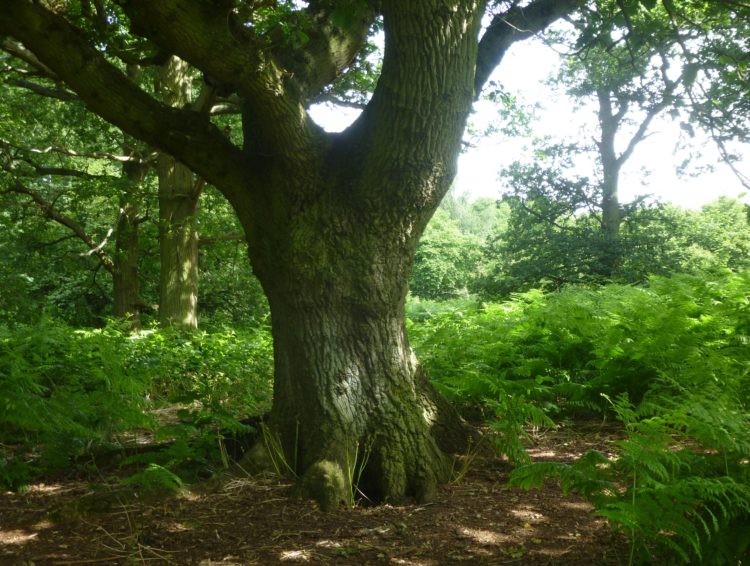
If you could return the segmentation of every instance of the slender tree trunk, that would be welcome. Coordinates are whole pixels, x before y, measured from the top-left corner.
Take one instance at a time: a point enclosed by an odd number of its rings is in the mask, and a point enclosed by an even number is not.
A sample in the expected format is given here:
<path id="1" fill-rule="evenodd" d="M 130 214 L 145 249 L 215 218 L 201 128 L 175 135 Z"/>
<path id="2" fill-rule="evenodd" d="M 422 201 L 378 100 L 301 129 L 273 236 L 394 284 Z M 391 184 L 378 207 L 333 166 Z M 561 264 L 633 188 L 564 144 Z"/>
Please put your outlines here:
<path id="1" fill-rule="evenodd" d="M 196 216 L 200 191 L 196 189 L 193 172 L 167 154 L 161 153 L 158 159 L 159 201 L 159 245 L 160 249 L 159 316 L 161 325 L 189 329 L 197 329 L 198 257 L 198 239 L 196 229 Z M 190 82 L 187 63 L 176 57 L 171 57 L 161 68 L 159 82 L 164 102 L 171 106 L 180 108 L 189 104 Z"/>
<path id="2" fill-rule="evenodd" d="M 162 154 L 159 158 L 159 246 L 160 250 L 159 317 L 162 326 L 173 326 L 183 329 L 196 329 L 198 323 L 197 314 L 198 302 L 197 298 L 198 278 L 198 240 L 195 223 L 198 199 L 193 196 L 193 173 L 168 155 Z"/>
<path id="3" fill-rule="evenodd" d="M 623 112 L 613 113 L 611 94 L 608 89 L 598 89 L 597 94 L 599 105 L 599 118 L 601 130 L 601 139 L 598 143 L 603 176 L 601 188 L 602 192 L 601 210 L 602 216 L 602 231 L 603 243 L 600 263 L 601 267 L 601 275 L 611 278 L 619 266 L 622 253 L 620 247 L 620 228 L 622 221 L 622 212 L 618 196 L 620 171 L 622 164 L 615 150 L 615 138 Z"/>
<path id="4" fill-rule="evenodd" d="M 145 177 L 145 167 L 139 164 L 131 163 L 124 166 L 123 173 L 128 182 L 130 190 L 126 193 L 120 203 L 120 212 L 116 227 L 115 248 L 113 259 L 114 268 L 112 273 L 113 279 L 113 316 L 128 320 L 131 328 L 135 329 L 140 326 L 140 315 L 143 303 L 140 296 L 139 275 L 139 207 L 137 201 L 136 190 Z"/>
<path id="5" fill-rule="evenodd" d="M 126 180 L 128 190 L 124 194 L 120 201 L 120 210 L 116 229 L 113 277 L 113 313 L 115 317 L 127 319 L 132 330 L 140 327 L 140 316 L 143 304 L 140 296 L 139 275 L 139 209 L 137 192 L 146 175 L 147 168 L 141 161 L 135 160 L 123 163 L 122 175 Z M 138 153 L 132 141 L 126 137 L 123 146 L 124 153 L 134 158 Z M 128 76 L 135 81 L 141 72 L 139 66 L 130 63 L 127 68 Z"/>

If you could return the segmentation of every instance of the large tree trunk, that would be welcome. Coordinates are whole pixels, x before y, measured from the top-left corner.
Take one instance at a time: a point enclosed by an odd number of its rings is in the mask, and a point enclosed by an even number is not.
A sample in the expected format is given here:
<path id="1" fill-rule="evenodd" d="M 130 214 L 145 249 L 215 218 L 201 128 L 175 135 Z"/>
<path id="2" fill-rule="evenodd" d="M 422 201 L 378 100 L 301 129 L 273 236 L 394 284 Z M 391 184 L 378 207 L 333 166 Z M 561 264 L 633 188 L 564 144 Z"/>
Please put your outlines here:
<path id="1" fill-rule="evenodd" d="M 453 179 L 463 131 L 473 95 L 474 64 L 481 7 L 469 3 L 444 11 L 439 4 L 388 2 L 384 31 L 398 43 L 386 50 L 382 76 L 368 108 L 345 134 L 329 137 L 309 125 L 302 130 L 268 129 L 269 140 L 252 134 L 249 126 L 269 119 L 248 106 L 244 114 L 246 149 L 254 172 L 260 179 L 252 206 L 236 201 L 236 209 L 247 234 L 252 265 L 270 301 L 274 343 L 275 379 L 270 431 L 277 436 L 288 463 L 300 477 L 300 489 L 327 510 L 349 500 L 360 467 L 364 467 L 360 489 L 372 501 L 395 501 L 407 496 L 428 500 L 439 483 L 447 480 L 451 465 L 445 451 L 466 447 L 471 433 L 454 412 L 430 387 L 408 343 L 405 328 L 405 298 L 418 239 Z M 422 49 L 427 42 L 438 47 L 435 52 Z"/>
<path id="2" fill-rule="evenodd" d="M 271 424 L 291 468 L 303 476 L 300 485 L 304 493 L 315 498 L 324 509 L 331 509 L 352 497 L 352 481 L 366 463 L 359 490 L 372 501 L 397 500 L 408 494 L 425 501 L 448 476 L 450 466 L 444 450 L 464 448 L 471 434 L 447 405 L 441 402 L 427 381 L 410 348 L 405 330 L 404 305 L 412 255 L 412 238 L 398 230 L 380 231 L 373 224 L 353 225 L 347 214 L 335 219 L 312 216 L 298 228 L 298 240 L 261 258 L 255 253 L 256 265 L 275 264 L 273 274 L 261 268 L 259 274 L 269 297 L 272 312 L 275 361 L 274 403 Z M 451 430 L 451 438 L 440 432 Z"/>
<path id="3" fill-rule="evenodd" d="M 160 250 L 159 313 L 160 324 L 189 330 L 197 328 L 198 290 L 198 238 L 196 228 L 196 216 L 200 194 L 191 171 L 168 154 L 160 153 L 158 160 L 159 200 L 159 246 Z M 181 108 L 189 104 L 190 80 L 187 63 L 176 57 L 172 57 L 162 66 L 159 78 L 160 88 L 165 103 L 173 107 Z"/>
<path id="4" fill-rule="evenodd" d="M 513 41 L 529 36 L 574 7 L 579 0 L 536 0 L 494 17 L 479 46 L 478 39 L 487 0 L 381 0 L 377 2 L 308 2 L 302 19 L 282 17 L 281 24 L 309 22 L 309 42 L 276 42 L 276 25 L 267 34 L 237 18 L 230 3 L 133 0 L 121 3 L 132 27 L 166 52 L 180 56 L 235 92 L 242 102 L 244 143 L 239 148 L 200 112 L 165 108 L 127 79 L 68 21 L 30 0 L 4 0 L 0 29 L 29 45 L 37 56 L 78 93 L 91 109 L 134 135 L 176 156 L 227 196 L 243 224 L 254 269 L 270 300 L 275 344 L 276 381 L 269 436 L 278 435 L 280 449 L 302 479 L 301 488 L 329 508 L 350 497 L 351 471 L 369 450 L 363 486 L 375 500 L 395 500 L 407 495 L 428 499 L 438 482 L 447 478 L 446 450 L 462 445 L 466 430 L 445 402 L 430 388 L 409 348 L 404 328 L 404 303 L 409 272 L 419 236 L 454 178 L 465 122 L 478 89 Z M 326 134 L 313 124 L 305 108 L 353 64 L 378 13 L 382 16 L 385 39 L 383 65 L 375 92 L 357 122 L 341 134 Z"/>
<path id="5" fill-rule="evenodd" d="M 252 212 L 254 229 L 249 230 L 249 249 L 254 269 L 267 294 L 271 310 L 275 363 L 274 402 L 269 425 L 290 467 L 300 476 L 300 490 L 329 510 L 352 498 L 353 482 L 363 470 L 359 491 L 372 501 L 393 501 L 408 496 L 427 501 L 451 471 L 447 452 L 464 450 L 474 434 L 430 385 L 409 346 L 405 328 L 405 301 L 415 248 L 420 234 L 446 188 L 455 164 L 446 163 L 445 175 L 410 176 L 394 166 L 386 175 L 362 163 L 389 162 L 389 155 L 410 149 L 386 142 L 372 148 L 364 157 L 343 138 L 320 163 L 307 160 L 306 173 L 289 181 L 282 171 L 271 171 L 269 178 L 315 185 L 315 198 L 301 202 L 273 199 L 265 213 Z M 424 200 L 418 204 L 410 197 L 413 183 L 421 186 Z M 329 170 L 331 160 L 352 166 Z M 256 449 L 251 457 L 264 456 Z M 270 190 L 269 195 L 284 194 Z"/>

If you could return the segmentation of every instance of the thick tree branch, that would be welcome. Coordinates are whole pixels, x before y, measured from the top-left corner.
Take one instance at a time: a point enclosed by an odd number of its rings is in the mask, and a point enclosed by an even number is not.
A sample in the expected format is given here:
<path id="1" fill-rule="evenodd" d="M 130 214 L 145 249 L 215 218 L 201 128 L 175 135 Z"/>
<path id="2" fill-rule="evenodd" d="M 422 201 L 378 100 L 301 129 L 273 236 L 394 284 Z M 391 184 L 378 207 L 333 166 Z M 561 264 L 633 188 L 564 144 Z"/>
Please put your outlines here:
<path id="1" fill-rule="evenodd" d="M 493 71 L 497 67 L 507 51 L 514 42 L 529 38 L 543 30 L 556 20 L 562 18 L 584 3 L 582 0 L 536 0 L 525 7 L 515 6 L 508 11 L 502 14 L 495 15 L 480 41 L 474 82 L 475 98 L 479 96 L 484 85 Z"/>
<path id="2" fill-rule="evenodd" d="M 243 154 L 223 134 L 204 117 L 188 110 L 171 109 L 158 102 L 136 86 L 115 67 L 107 62 L 99 51 L 89 44 L 84 36 L 63 18 L 45 9 L 39 4 L 30 0 L 5 0 L 3 9 L 0 13 L 0 33 L 15 37 L 62 80 L 76 92 L 90 109 L 128 133 L 168 152 L 224 191 L 229 200 L 238 203 L 249 180 L 248 174 L 237 164 L 243 162 Z"/>
<path id="3" fill-rule="evenodd" d="M 49 87 L 30 81 L 22 79 L 8 79 L 6 83 L 17 87 L 22 88 L 41 96 L 57 99 L 66 102 L 76 101 L 80 100 L 74 93 L 62 88 Z"/>
<path id="4" fill-rule="evenodd" d="M 643 121 L 639 124 L 638 129 L 630 139 L 626 148 L 617 159 L 618 166 L 622 166 L 631 156 L 636 146 L 648 136 L 648 130 L 654 118 L 664 109 L 668 106 L 668 102 L 662 100 L 661 102 L 651 107 L 647 112 L 647 114 Z"/>
<path id="5" fill-rule="evenodd" d="M 283 56 L 278 57 L 293 64 L 287 64 L 288 70 L 294 73 L 308 99 L 317 95 L 324 87 L 332 82 L 348 67 L 352 64 L 357 54 L 366 43 L 369 28 L 375 17 L 375 12 L 366 4 L 352 4 L 349 9 L 355 11 L 346 19 L 345 28 L 335 25 L 334 11 L 342 4 L 335 0 L 310 0 L 307 10 L 308 16 L 313 22 L 310 38 L 299 50 L 289 50 L 289 59 Z"/>
<path id="6" fill-rule="evenodd" d="M 56 74 L 52 70 L 39 60 L 35 54 L 18 42 L 5 38 L 0 44 L 1 49 L 14 56 L 40 71 L 51 78 L 56 78 Z"/>
<path id="7" fill-rule="evenodd" d="M 622 165 L 629 159 L 637 145 L 647 137 L 648 130 L 654 118 L 672 104 L 675 91 L 679 82 L 669 79 L 667 72 L 669 66 L 669 62 L 665 55 L 661 53 L 662 59 L 661 74 L 665 85 L 659 101 L 648 108 L 646 116 L 640 124 L 636 132 L 630 139 L 626 148 L 621 155 L 617 158 L 618 166 Z"/>
<path id="8" fill-rule="evenodd" d="M 292 73 L 281 67 L 268 42 L 256 36 L 251 28 L 232 24 L 228 6 L 220 7 L 215 3 L 186 0 L 122 0 L 123 7 L 133 23 L 134 31 L 147 37 L 166 50 L 191 63 L 213 79 L 235 90 L 245 101 L 245 109 L 250 115 L 253 128 L 254 148 L 263 147 L 267 152 L 276 153 L 276 148 L 288 155 L 302 156 L 311 154 L 317 129 L 305 112 L 302 95 Z"/>
<path id="9" fill-rule="evenodd" d="M 103 151 L 95 152 L 85 152 L 74 150 L 69 148 L 54 146 L 49 146 L 42 148 L 31 148 L 19 145 L 4 139 L 0 138 L 0 148 L 5 150 L 14 149 L 24 153 L 37 154 L 47 154 L 52 153 L 75 157 L 94 159 L 103 159 L 120 163 L 134 163 L 149 164 L 155 161 L 157 156 L 155 152 L 145 156 L 135 154 L 129 155 L 121 155 Z"/>

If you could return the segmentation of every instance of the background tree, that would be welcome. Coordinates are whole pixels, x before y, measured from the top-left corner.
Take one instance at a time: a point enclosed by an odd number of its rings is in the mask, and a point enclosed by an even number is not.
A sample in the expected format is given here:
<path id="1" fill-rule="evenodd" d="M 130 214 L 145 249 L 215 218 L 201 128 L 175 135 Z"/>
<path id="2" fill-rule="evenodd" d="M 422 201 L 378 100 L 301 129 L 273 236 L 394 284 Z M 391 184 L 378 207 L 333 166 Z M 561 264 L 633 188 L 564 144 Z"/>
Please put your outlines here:
<path id="1" fill-rule="evenodd" d="M 544 234 L 558 233 L 561 238 L 568 240 L 578 231 L 581 237 L 590 240 L 589 246 L 572 246 L 576 238 L 562 245 L 572 256 L 568 258 L 560 257 L 561 247 L 535 248 L 535 256 L 545 255 L 557 261 L 558 281 L 571 280 L 570 266 L 577 265 L 579 273 L 605 278 L 618 277 L 625 245 L 620 239 L 622 222 L 640 205 L 638 201 L 624 205 L 620 202 L 619 187 L 622 170 L 638 146 L 649 134 L 652 121 L 667 109 L 682 106 L 679 74 L 670 68 L 674 42 L 664 19 L 655 18 L 651 12 L 635 4 L 625 9 L 620 1 L 583 9 L 569 20 L 580 33 L 557 32 L 555 46 L 568 52 L 554 83 L 587 111 L 593 104 L 598 130 L 593 137 L 593 145 L 583 142 L 545 146 L 549 141 L 540 143 L 536 163 L 525 165 L 518 162 L 503 173 L 512 188 L 516 207 L 528 205 L 526 213 L 536 216 L 537 221 L 555 224 L 534 229 L 536 245 L 545 245 Z M 587 210 L 590 221 L 575 228 L 564 220 Z M 588 161 L 595 161 L 594 173 L 584 179 L 579 172 Z M 566 150 L 572 155 L 562 164 L 558 154 Z M 591 222 L 597 222 L 600 234 L 591 233 Z M 525 213 L 519 209 L 516 218 L 519 222 Z M 553 156 L 544 164 L 538 158 Z M 553 171 L 542 170 L 549 166 L 558 168 Z M 517 241 L 516 250 L 524 245 Z M 574 155 L 577 167 L 573 166 Z"/>
<path id="2" fill-rule="evenodd" d="M 660 2 L 656 8 L 668 22 L 672 40 L 686 69 L 683 83 L 686 90 L 686 101 L 678 115 L 686 133 L 691 137 L 698 128 L 709 135 L 715 144 L 723 161 L 728 164 L 746 189 L 750 189 L 750 181 L 739 167 L 742 145 L 750 139 L 747 126 L 750 115 L 750 99 L 747 88 L 747 74 L 750 61 L 750 7 L 744 2 L 699 2 L 691 0 L 682 0 L 678 2 Z"/>
<path id="3" fill-rule="evenodd" d="M 28 244 L 38 252 L 45 248 L 51 251 L 61 244 L 69 245 L 68 237 L 78 240 L 77 252 L 84 258 L 81 262 L 93 271 L 90 283 L 82 284 L 76 275 L 78 288 L 99 295 L 103 292 L 110 295 L 111 313 L 103 309 L 100 296 L 94 315 L 113 314 L 118 317 L 131 316 L 135 325 L 143 303 L 140 296 L 138 271 L 139 255 L 138 233 L 144 217 L 138 212 L 145 207 L 145 176 L 147 165 L 142 154 L 117 131 L 85 111 L 73 93 L 55 85 L 53 78 L 41 64 L 27 56 L 31 63 L 5 55 L 3 91 L 1 108 L 4 118 L 0 132 L 1 180 L 6 205 L 36 211 L 59 225 L 64 231 L 43 229 L 48 240 L 39 240 L 34 230 L 27 232 Z M 33 278 L 46 279 L 55 287 L 65 279 L 67 268 L 58 263 L 59 271 L 44 275 L 49 265 Z M 5 40 L 2 51 L 14 53 L 21 49 L 17 44 Z M 100 269 L 112 276 L 109 282 L 98 279 L 96 274 Z"/>
<path id="4" fill-rule="evenodd" d="M 0 146 L 0 189 L 3 193 L 2 246 L 5 251 L 0 287 L 0 302 L 15 323 L 32 322 L 46 311 L 76 325 L 100 325 L 107 316 L 123 317 L 145 309 L 151 317 L 160 303 L 158 283 L 161 266 L 157 246 L 169 248 L 170 242 L 157 243 L 157 201 L 153 174 L 141 180 L 142 175 L 156 167 L 156 152 L 134 147 L 129 155 L 123 151 L 123 135 L 87 111 L 73 93 L 61 87 L 47 71 L 18 57 L 18 53 L 30 58 L 17 43 L 5 40 L 3 46 Z M 202 218 L 203 239 L 195 238 L 195 264 L 200 243 L 203 250 L 201 260 L 211 281 L 202 297 L 207 300 L 206 317 L 218 321 L 229 318 L 243 325 L 263 318 L 266 307 L 257 283 L 248 270 L 245 248 L 238 241 L 240 228 L 231 210 L 212 193 Z M 228 105 L 214 99 L 214 110 L 225 113 Z M 142 72 L 142 84 L 152 79 L 153 72 Z M 129 180 L 122 165 L 132 163 L 127 168 L 137 181 Z M 170 256 L 186 258 L 186 253 L 174 251 Z M 27 302 L 18 302 L 20 296 L 27 298 Z"/>
<path id="5" fill-rule="evenodd" d="M 427 299 L 445 299 L 466 294 L 473 283 L 481 256 L 482 241 L 474 235 L 463 233 L 456 222 L 442 209 L 438 209 L 425 230 L 416 252 L 410 283 L 410 290 L 413 295 Z"/>

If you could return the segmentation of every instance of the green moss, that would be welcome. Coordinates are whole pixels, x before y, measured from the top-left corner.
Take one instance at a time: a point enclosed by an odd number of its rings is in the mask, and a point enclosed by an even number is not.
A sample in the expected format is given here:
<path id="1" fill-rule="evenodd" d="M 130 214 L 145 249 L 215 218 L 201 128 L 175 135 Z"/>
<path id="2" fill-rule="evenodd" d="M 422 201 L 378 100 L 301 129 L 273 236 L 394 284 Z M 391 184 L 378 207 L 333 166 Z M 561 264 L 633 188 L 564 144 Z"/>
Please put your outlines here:
<path id="1" fill-rule="evenodd" d="M 303 477 L 299 487 L 301 495 L 311 498 L 316 501 L 323 512 L 332 512 L 348 501 L 350 489 L 346 473 L 338 463 L 328 460 L 322 460 L 310 466 Z"/>

